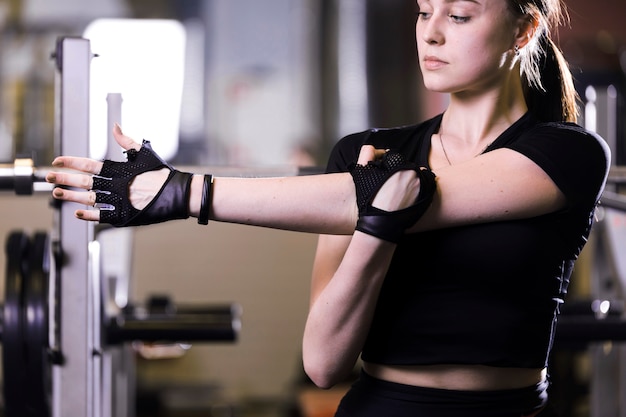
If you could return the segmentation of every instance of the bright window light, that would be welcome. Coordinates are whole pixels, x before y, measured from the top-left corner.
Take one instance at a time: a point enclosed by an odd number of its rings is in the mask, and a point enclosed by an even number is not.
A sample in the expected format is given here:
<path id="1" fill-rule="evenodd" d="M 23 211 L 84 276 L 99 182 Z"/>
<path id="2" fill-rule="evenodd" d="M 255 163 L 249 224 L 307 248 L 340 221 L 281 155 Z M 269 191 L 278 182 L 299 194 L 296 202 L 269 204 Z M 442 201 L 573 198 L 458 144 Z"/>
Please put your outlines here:
<path id="1" fill-rule="evenodd" d="M 127 135 L 138 141 L 145 139 L 150 140 L 155 151 L 166 160 L 172 158 L 178 150 L 179 124 L 184 76 L 185 48 L 185 29 L 181 23 L 173 20 L 150 19 L 97 19 L 86 28 L 83 37 L 90 40 L 92 52 L 97 56 L 92 59 L 90 77 L 90 146 L 92 158 L 103 159 L 107 153 L 107 133 L 112 129 L 107 124 L 107 95 L 120 94 L 122 99 L 120 124 Z"/>

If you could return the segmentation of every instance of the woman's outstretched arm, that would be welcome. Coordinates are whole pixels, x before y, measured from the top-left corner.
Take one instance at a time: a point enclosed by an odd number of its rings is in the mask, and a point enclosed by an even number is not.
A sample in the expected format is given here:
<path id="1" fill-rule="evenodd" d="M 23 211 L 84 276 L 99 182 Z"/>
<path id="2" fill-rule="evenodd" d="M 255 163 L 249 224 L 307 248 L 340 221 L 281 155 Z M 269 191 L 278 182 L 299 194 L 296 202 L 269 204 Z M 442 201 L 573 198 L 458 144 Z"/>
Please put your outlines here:
<path id="1" fill-rule="evenodd" d="M 325 174 L 278 178 L 248 178 L 248 179 L 221 177 L 214 179 L 211 218 L 217 221 L 229 222 L 316 233 L 353 234 L 357 216 L 354 186 L 350 174 Z M 190 214 L 195 217 L 199 208 L 199 203 L 190 202 Z M 201 195 L 197 193 L 192 191 L 192 195 Z"/>
<path id="2" fill-rule="evenodd" d="M 214 177 L 213 182 L 210 215 L 211 220 L 317 233 L 352 234 L 357 217 L 354 185 L 349 174 L 328 174 L 303 176 L 260 178 Z M 104 162 L 86 158 L 59 155 L 52 163 L 53 167 L 63 169 L 48 173 L 46 180 L 60 186 L 53 190 L 54 198 L 92 207 L 96 205 L 96 195 L 94 189 L 94 177 L 102 172 Z M 140 210 L 148 205 L 168 178 L 169 170 L 165 168 L 139 174 L 130 182 L 128 197 L 133 206 Z M 189 215 L 196 218 L 199 214 L 203 183 L 203 175 L 196 175 L 191 178 L 189 198 Z M 116 140 L 123 149 L 140 151 L 141 145 L 123 134 L 120 127 L 116 125 L 113 132 Z M 100 221 L 100 209 L 81 208 L 76 211 L 77 218 L 89 221 Z"/>
<path id="3" fill-rule="evenodd" d="M 415 231 L 473 223 L 535 216 L 556 210 L 564 206 L 566 198 L 545 172 L 527 157 L 510 149 L 497 149 L 460 164 L 437 169 L 437 190 L 430 208 L 410 231 Z M 210 215 L 212 220 L 323 234 L 352 234 L 358 215 L 353 179 L 349 173 L 271 178 L 214 178 Z M 53 190 L 53 197 L 90 206 L 95 206 L 95 194 L 92 190 L 93 176 L 101 173 L 103 162 L 85 158 L 61 156 L 53 160 L 53 166 L 79 171 L 81 173 L 49 172 L 47 181 L 60 185 L 77 188 L 82 191 L 58 187 Z M 141 209 L 151 201 L 167 178 L 167 169 L 145 172 L 137 177 L 130 183 L 129 199 L 134 207 Z M 194 175 L 190 184 L 189 215 L 198 216 L 202 191 L 202 175 Z M 401 171 L 392 176 L 379 191 L 382 195 L 393 193 L 394 183 L 419 181 L 415 173 L 405 174 Z M 139 149 L 141 145 L 125 136 L 117 126 L 114 130 L 114 137 L 124 149 Z M 76 213 L 78 218 L 91 221 L 101 220 L 99 210 L 78 209 Z M 367 147 L 359 162 L 376 159 L 383 152 Z"/>

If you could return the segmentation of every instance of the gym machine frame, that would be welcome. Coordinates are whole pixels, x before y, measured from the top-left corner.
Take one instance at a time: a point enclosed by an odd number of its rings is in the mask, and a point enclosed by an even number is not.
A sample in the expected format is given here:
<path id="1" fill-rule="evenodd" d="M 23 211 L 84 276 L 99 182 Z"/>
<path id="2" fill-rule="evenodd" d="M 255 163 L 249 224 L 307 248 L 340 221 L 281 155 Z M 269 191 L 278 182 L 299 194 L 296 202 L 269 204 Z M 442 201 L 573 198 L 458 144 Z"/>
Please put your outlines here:
<path id="1" fill-rule="evenodd" d="M 5 302 L 2 310 L 3 380 L 6 417 L 125 417 L 134 415 L 131 379 L 117 389 L 113 384 L 121 379 L 112 372 L 133 372 L 119 365 L 125 361 L 124 349 L 131 341 L 154 342 L 231 342 L 236 340 L 240 329 L 240 307 L 235 304 L 208 306 L 175 306 L 167 299 L 155 300 L 146 308 L 115 304 L 115 299 L 120 291 L 128 293 L 128 280 L 114 283 L 117 287 L 110 289 L 111 283 L 102 281 L 101 246 L 97 236 L 126 231 L 75 220 L 75 205 L 56 202 L 51 233 L 37 232 L 32 239 L 18 231 L 12 232 L 6 243 L 7 267 Z M 77 37 L 58 38 L 53 56 L 56 66 L 55 92 L 58 128 L 55 134 L 55 154 L 89 157 L 89 79 L 92 54 L 89 40 Z M 36 169 L 30 158 L 17 158 L 12 166 L 0 164 L 0 190 L 12 190 L 21 195 L 52 191 L 52 186 L 43 179 L 50 169 Z"/>

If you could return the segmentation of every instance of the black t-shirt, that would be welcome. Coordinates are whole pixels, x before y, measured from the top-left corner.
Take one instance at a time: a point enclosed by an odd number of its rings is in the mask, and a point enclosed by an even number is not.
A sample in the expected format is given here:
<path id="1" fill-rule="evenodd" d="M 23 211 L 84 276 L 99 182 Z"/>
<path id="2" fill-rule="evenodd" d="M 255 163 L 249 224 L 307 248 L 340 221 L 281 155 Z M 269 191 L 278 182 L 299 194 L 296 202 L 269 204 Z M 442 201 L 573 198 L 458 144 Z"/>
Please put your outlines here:
<path id="1" fill-rule="evenodd" d="M 572 123 L 540 123 L 528 112 L 498 137 L 484 152 L 500 148 L 510 148 L 530 158 L 548 174 L 566 197 L 568 206 L 560 211 L 532 218 L 455 227 L 406 235 L 398 245 L 381 291 L 372 325 L 362 352 L 362 359 L 376 363 L 403 365 L 446 364 L 479 364 L 495 366 L 541 368 L 547 365 L 560 305 L 564 300 L 574 264 L 589 235 L 595 208 L 603 189 L 609 169 L 609 149 L 602 138 Z M 422 166 L 427 166 L 432 134 L 438 130 L 442 114 L 414 126 L 370 130 L 346 136 L 337 143 L 328 161 L 327 172 L 344 172 L 350 164 L 356 162 L 361 145 L 370 144 L 378 148 L 395 150 Z"/>

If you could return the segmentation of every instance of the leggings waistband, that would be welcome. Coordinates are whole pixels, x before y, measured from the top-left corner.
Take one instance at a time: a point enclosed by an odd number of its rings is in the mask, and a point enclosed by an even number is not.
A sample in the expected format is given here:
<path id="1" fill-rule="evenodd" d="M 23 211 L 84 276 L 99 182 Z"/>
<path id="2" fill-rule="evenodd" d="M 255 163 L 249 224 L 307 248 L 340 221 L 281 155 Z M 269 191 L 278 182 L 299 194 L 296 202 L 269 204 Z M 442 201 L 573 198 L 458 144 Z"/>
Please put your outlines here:
<path id="1" fill-rule="evenodd" d="M 353 385 L 342 401 L 336 417 L 371 417 L 384 415 L 388 417 L 417 417 L 421 416 L 436 417 L 496 417 L 520 417 L 530 415 L 547 405 L 547 389 L 549 384 L 546 380 L 526 388 L 489 391 L 459 391 L 408 385 L 377 379 L 362 371 L 360 377 Z"/>

